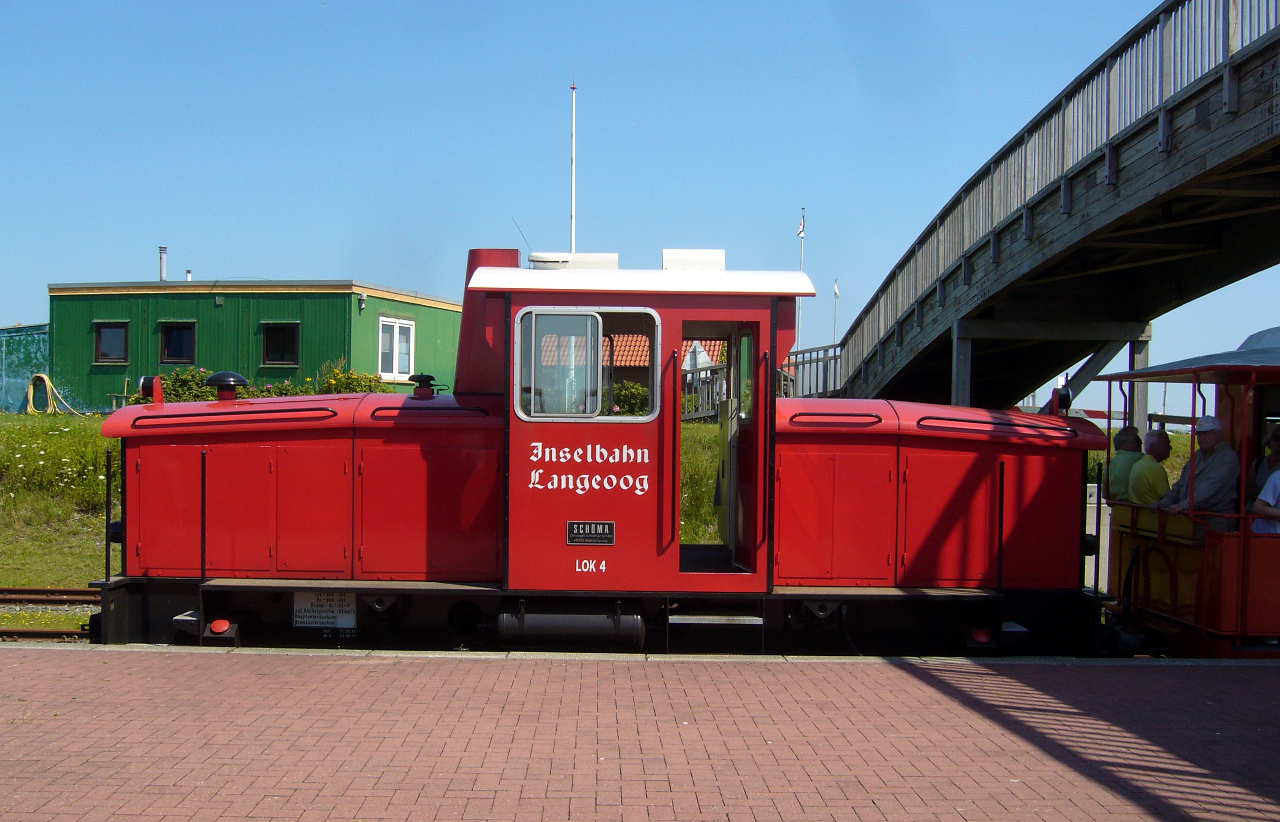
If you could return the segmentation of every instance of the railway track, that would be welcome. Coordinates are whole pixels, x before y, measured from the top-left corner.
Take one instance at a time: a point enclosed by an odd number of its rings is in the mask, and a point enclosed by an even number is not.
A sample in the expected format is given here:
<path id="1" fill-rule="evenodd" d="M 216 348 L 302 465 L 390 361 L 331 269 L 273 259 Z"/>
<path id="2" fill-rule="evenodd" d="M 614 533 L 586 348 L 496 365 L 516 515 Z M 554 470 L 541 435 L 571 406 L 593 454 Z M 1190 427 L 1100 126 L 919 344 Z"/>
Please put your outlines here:
<path id="1" fill-rule="evenodd" d="M 38 639 L 49 640 L 72 639 L 87 639 L 91 636 L 88 630 L 80 629 L 63 629 L 0 627 L 0 640 L 19 640 Z"/>
<path id="2" fill-rule="evenodd" d="M 50 606 L 73 606 L 98 605 L 101 601 L 100 592 L 95 589 L 57 588 L 0 588 L 0 606 L 9 606 L 8 610 L 20 610 L 25 606 L 34 606 L 36 610 L 48 610 Z M 82 628 L 61 628 L 0 626 L 0 640 L 55 640 L 88 639 L 90 633 Z"/>
<path id="3" fill-rule="evenodd" d="M 11 605 L 95 605 L 101 602 L 101 594 L 95 589 L 53 588 L 0 588 L 0 604 Z"/>

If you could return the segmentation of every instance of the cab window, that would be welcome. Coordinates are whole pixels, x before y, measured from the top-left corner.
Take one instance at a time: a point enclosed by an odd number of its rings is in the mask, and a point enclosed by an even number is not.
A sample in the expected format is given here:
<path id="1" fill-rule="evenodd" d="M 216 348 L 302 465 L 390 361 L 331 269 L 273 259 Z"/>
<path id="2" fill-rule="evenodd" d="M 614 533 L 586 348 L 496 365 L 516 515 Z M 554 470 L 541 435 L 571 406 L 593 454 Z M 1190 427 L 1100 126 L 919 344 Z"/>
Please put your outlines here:
<path id="1" fill-rule="evenodd" d="M 651 419 L 656 409 L 657 349 L 657 320 L 651 313 L 638 311 L 543 309 L 526 309 L 517 317 L 518 409 L 522 417 L 529 419 L 593 420 L 605 417 L 615 421 Z"/>
<path id="2" fill-rule="evenodd" d="M 529 417 L 592 417 L 600 411 L 600 318 L 592 313 L 575 313 L 532 311 L 520 317 L 520 355 L 521 375 L 519 395 L 522 411 Z"/>

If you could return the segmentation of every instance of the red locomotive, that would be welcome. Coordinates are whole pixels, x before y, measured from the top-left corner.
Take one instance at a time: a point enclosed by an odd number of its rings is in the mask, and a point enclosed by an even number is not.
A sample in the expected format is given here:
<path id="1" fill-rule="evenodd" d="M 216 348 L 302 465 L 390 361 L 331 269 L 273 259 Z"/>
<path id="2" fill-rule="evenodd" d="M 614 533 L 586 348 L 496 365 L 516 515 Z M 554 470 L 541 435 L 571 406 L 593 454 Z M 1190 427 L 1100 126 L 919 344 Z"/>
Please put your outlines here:
<path id="1" fill-rule="evenodd" d="M 469 255 L 456 384 L 446 395 L 423 376 L 414 395 L 340 395 L 238 400 L 229 384 L 218 402 L 135 404 L 109 416 L 103 434 L 121 438 L 124 493 L 121 573 L 104 582 L 103 634 L 107 641 L 170 641 L 183 630 L 250 641 L 298 641 L 316 633 L 343 641 L 409 644 L 446 643 L 491 627 L 502 640 L 597 637 L 660 648 L 673 626 L 755 625 L 766 644 L 824 623 L 861 636 L 906 629 L 989 646 L 1012 626 L 1077 638 L 1097 609 L 1081 594 L 1086 450 L 1106 448 L 1102 432 L 1082 419 L 874 400 L 778 398 L 777 374 L 794 341 L 795 300 L 814 291 L 800 272 L 729 271 L 703 264 L 654 271 L 521 268 L 513 250 L 473 250 Z M 716 341 L 727 373 L 716 396 L 715 482 L 704 492 L 687 486 L 684 351 L 689 340 Z M 714 539 L 682 540 L 681 522 L 696 493 L 710 494 L 718 522 Z"/>

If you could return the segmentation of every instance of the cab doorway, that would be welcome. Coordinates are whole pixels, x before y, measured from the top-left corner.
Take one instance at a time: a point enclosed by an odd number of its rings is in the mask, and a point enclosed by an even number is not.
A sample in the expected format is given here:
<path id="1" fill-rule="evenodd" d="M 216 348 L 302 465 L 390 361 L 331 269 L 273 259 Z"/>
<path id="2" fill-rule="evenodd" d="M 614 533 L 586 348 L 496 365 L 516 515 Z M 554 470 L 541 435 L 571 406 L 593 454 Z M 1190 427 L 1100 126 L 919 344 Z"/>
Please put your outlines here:
<path id="1" fill-rule="evenodd" d="M 754 478 L 743 453 L 743 442 L 751 443 L 757 399 L 753 379 L 757 348 L 754 327 L 735 323 L 685 322 L 679 378 L 681 383 L 680 434 L 680 571 L 687 573 L 752 573 L 749 526 L 744 504 L 751 496 L 750 483 Z"/>

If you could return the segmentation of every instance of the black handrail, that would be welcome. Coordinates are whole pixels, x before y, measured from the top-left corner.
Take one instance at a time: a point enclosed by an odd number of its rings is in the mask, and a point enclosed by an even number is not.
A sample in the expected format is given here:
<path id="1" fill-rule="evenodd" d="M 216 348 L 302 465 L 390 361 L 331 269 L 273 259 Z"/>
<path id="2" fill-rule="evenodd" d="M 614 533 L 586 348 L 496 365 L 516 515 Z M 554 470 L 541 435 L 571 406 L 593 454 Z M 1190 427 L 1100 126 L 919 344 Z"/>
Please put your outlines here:
<path id="1" fill-rule="evenodd" d="M 1067 439 L 1076 438 L 1077 432 L 1069 426 L 1059 426 L 1036 423 L 994 419 L 986 420 L 979 420 L 956 417 L 936 416 L 925 416 L 917 419 L 917 426 L 921 428 L 930 428 L 923 423 L 930 421 L 958 423 L 970 426 L 987 426 L 1023 429 L 1051 432 L 1058 434 L 1058 438 Z M 938 425 L 940 430 L 958 430 Z"/>
<path id="2" fill-rule="evenodd" d="M 274 423 L 316 421 L 328 419 L 338 416 L 338 412 L 331 407 L 313 407 L 309 408 L 268 409 L 253 409 L 233 411 L 218 411 L 140 416 L 132 421 L 131 426 L 136 429 L 174 427 L 184 424 L 184 421 L 194 421 L 185 424 L 235 424 L 244 421 L 239 419 L 226 419 L 230 417 L 266 417 L 258 421 Z M 302 417 L 298 415 L 320 413 L 323 417 Z M 171 421 L 158 423 L 153 425 L 148 423 L 158 420 Z"/>
<path id="3" fill-rule="evenodd" d="M 806 423 L 800 418 L 809 417 L 836 418 L 846 418 L 850 420 L 865 420 L 865 422 L 837 422 L 829 424 L 863 425 L 868 426 L 883 423 L 882 415 L 871 413 L 837 412 L 796 412 L 789 416 L 789 422 L 796 424 L 824 424 L 821 420 Z"/>
<path id="4" fill-rule="evenodd" d="M 398 406 L 384 406 L 373 409 L 370 413 L 370 419 L 386 419 L 378 416 L 384 412 L 405 413 L 443 413 L 460 412 L 464 414 L 478 414 L 484 416 L 489 416 L 489 411 L 479 407 L 463 407 L 459 406 L 447 407 L 420 407 Z"/>

